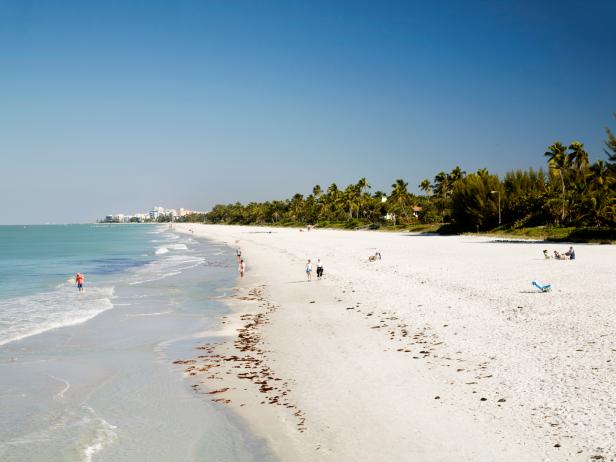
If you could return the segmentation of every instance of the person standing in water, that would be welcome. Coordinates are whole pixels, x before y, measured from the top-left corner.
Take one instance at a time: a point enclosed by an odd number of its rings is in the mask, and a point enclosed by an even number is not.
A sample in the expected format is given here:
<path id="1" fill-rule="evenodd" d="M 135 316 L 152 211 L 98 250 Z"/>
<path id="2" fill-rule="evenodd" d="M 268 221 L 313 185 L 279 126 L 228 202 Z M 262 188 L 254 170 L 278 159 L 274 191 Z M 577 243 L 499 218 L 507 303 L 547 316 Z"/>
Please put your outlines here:
<path id="1" fill-rule="evenodd" d="M 84 275 L 81 273 L 76 273 L 75 281 L 77 285 L 79 292 L 83 292 L 83 286 L 85 279 Z"/>
<path id="2" fill-rule="evenodd" d="M 319 280 L 322 278 L 323 274 L 323 265 L 319 257 L 317 260 L 316 267 L 316 271 L 317 279 Z"/>
<path id="3" fill-rule="evenodd" d="M 306 270 L 307 279 L 308 281 L 312 281 L 311 280 L 312 264 L 310 259 L 308 259 L 307 262 L 305 272 Z"/>
<path id="4" fill-rule="evenodd" d="M 245 268 L 245 264 L 243 259 L 241 259 L 239 265 L 238 270 L 240 274 L 240 277 L 243 278 L 244 276 Z"/>

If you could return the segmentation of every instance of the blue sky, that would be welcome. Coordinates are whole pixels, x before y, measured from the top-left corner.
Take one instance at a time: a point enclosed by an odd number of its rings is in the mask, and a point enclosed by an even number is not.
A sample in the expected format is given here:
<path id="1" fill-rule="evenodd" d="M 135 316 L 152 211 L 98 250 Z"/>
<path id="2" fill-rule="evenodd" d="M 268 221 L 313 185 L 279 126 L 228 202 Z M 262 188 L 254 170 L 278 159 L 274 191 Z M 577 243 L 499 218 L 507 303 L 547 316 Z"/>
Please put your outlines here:
<path id="1" fill-rule="evenodd" d="M 469 172 L 484 167 L 501 174 L 511 169 L 544 166 L 544 149 L 555 140 L 584 142 L 593 159 L 601 158 L 605 125 L 616 126 L 612 113 L 616 111 L 616 3 L 595 1 L 433 1 L 372 2 L 268 1 L 0 1 L 0 194 L 3 212 L 0 223 L 70 222 L 92 220 L 108 213 L 146 210 L 155 205 L 205 209 L 216 203 L 281 198 L 335 181 L 340 187 L 365 175 L 375 189 L 388 190 L 394 179 L 403 177 L 413 189 L 422 179 L 458 165 Z"/>

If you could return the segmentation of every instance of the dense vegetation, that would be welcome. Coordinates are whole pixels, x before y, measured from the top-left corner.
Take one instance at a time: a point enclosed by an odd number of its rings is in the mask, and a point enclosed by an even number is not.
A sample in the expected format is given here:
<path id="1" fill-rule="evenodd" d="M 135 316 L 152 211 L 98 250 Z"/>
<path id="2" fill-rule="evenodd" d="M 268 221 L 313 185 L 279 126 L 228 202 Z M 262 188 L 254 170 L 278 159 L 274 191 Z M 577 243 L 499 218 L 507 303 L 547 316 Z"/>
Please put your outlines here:
<path id="1" fill-rule="evenodd" d="M 326 190 L 317 184 L 308 196 L 297 193 L 291 198 L 260 203 L 217 205 L 205 216 L 188 216 L 187 221 L 206 221 L 211 223 L 338 226 L 350 227 L 406 227 L 439 223 L 448 225 L 444 227 L 457 231 L 491 230 L 495 228 L 508 229 L 523 229 L 535 226 L 548 226 L 582 228 L 613 228 L 616 224 L 616 136 L 606 127 L 605 153 L 608 158 L 591 163 L 582 143 L 574 141 L 567 145 L 557 141 L 546 149 L 547 169 L 510 171 L 502 178 L 483 169 L 468 174 L 456 166 L 450 173 L 439 172 L 432 181 L 425 179 L 418 185 L 424 194 L 416 195 L 408 192 L 408 183 L 401 179 L 394 181 L 389 192 L 377 191 L 371 193 L 371 186 L 365 178 L 340 189 L 334 182 Z"/>

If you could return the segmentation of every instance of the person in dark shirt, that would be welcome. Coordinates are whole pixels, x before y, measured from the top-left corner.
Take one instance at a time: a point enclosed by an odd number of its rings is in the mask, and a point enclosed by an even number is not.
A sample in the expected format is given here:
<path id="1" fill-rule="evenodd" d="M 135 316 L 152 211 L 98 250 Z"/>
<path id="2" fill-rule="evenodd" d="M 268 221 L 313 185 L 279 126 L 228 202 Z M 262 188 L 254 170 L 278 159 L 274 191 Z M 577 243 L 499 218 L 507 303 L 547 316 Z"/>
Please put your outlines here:
<path id="1" fill-rule="evenodd" d="M 570 260 L 575 260 L 575 252 L 572 246 L 571 245 L 569 249 L 564 255 L 568 256 Z"/>

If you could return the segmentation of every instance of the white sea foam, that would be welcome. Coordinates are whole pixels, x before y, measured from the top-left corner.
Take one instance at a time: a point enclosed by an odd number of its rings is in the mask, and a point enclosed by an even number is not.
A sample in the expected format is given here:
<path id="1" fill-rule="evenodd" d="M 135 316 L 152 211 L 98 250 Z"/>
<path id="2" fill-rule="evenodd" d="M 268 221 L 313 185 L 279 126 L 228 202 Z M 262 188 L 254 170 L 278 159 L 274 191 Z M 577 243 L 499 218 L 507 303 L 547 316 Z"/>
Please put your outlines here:
<path id="1" fill-rule="evenodd" d="M 114 430 L 118 428 L 96 414 L 94 410 L 88 406 L 84 406 L 89 412 L 91 414 L 97 425 L 92 441 L 86 446 L 83 453 L 84 455 L 84 462 L 92 462 L 94 456 L 102 450 L 106 446 L 114 441 L 118 437 Z"/>
<path id="2" fill-rule="evenodd" d="M 112 300 L 114 287 L 92 287 L 81 293 L 77 291 L 68 284 L 61 284 L 55 291 L 8 299 L 0 300 L 0 346 L 54 329 L 82 323 L 113 307 Z"/>
<path id="3" fill-rule="evenodd" d="M 161 227 L 157 227 L 157 228 L 153 230 L 148 232 L 147 234 L 160 234 L 165 232 L 166 230 L 165 228 Z"/>
<path id="4" fill-rule="evenodd" d="M 170 277 L 175 276 L 186 270 L 197 266 L 203 264 L 204 258 L 185 254 L 180 251 L 189 250 L 188 246 L 184 243 L 168 244 L 159 247 L 154 251 L 160 258 L 143 267 L 138 269 L 133 273 L 137 278 L 127 284 L 132 285 L 138 285 L 146 283 L 158 281 Z"/>
<path id="5" fill-rule="evenodd" d="M 133 314 L 128 314 L 125 316 L 130 317 L 143 317 L 156 316 L 160 316 L 172 313 L 172 311 L 164 311 L 162 312 L 145 313 Z"/>
<path id="6" fill-rule="evenodd" d="M 172 244 L 167 246 L 170 250 L 187 250 L 188 248 L 186 244 Z"/>
<path id="7" fill-rule="evenodd" d="M 164 273 L 152 278 L 148 279 L 143 279 L 131 282 L 129 285 L 138 285 L 150 282 L 154 282 L 157 281 L 173 276 L 177 275 L 181 273 L 181 271 L 171 271 L 173 272 Z"/>
<path id="8" fill-rule="evenodd" d="M 165 271 L 164 267 L 157 269 L 159 270 L 150 271 L 144 275 L 147 279 L 140 279 L 136 281 L 130 282 L 129 281 L 129 285 L 133 286 L 149 282 L 153 282 L 162 280 L 172 276 L 176 276 L 189 269 L 194 268 L 198 266 L 203 264 L 203 259 L 196 259 L 198 260 L 187 265 L 172 267 L 173 269 L 170 271 Z M 190 263 L 187 261 L 183 263 Z"/>
<path id="9" fill-rule="evenodd" d="M 64 388 L 54 395 L 54 400 L 58 401 L 62 399 L 67 391 L 71 388 L 70 382 L 67 381 L 67 380 L 53 376 L 54 375 L 49 375 L 49 377 L 64 384 Z"/>
<path id="10" fill-rule="evenodd" d="M 179 243 L 177 244 L 166 244 L 163 246 L 158 247 L 155 252 L 156 255 L 163 255 L 173 250 L 175 251 L 178 250 L 188 250 L 187 244 Z"/>

